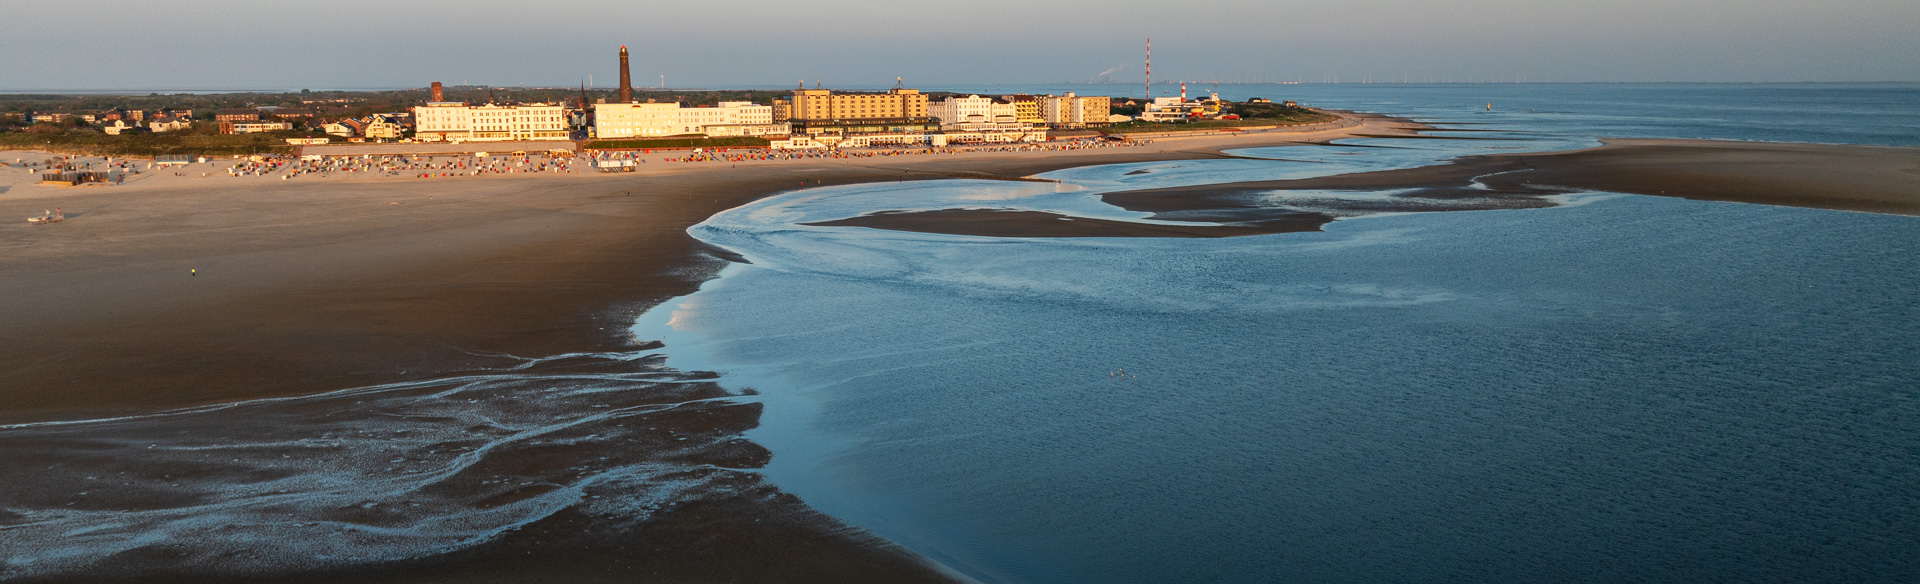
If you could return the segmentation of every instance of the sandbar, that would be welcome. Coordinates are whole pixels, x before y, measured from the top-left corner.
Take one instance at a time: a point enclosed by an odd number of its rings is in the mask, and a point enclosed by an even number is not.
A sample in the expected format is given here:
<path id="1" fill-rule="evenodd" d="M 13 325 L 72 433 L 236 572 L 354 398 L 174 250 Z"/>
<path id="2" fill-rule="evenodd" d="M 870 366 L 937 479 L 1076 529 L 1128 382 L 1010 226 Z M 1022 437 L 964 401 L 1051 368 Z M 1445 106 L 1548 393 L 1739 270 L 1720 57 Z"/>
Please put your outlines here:
<path id="1" fill-rule="evenodd" d="M 529 357 L 644 349 L 651 341 L 627 332 L 635 315 L 662 301 L 692 292 L 731 260 L 686 234 L 687 228 L 723 210 L 792 189 L 859 183 L 960 178 L 1018 180 L 1051 170 L 1096 164 L 1221 157 L 1222 148 L 1331 140 L 1357 132 L 1413 133 L 1417 125 L 1375 116 L 1356 116 L 1340 127 L 1159 138 L 1144 146 L 1053 152 L 992 152 L 740 163 L 653 163 L 629 174 L 531 174 L 446 178 L 224 176 L 229 159 L 173 171 L 149 172 L 120 186 L 50 187 L 16 166 L 0 170 L 0 218 L 0 265 L 0 406 L 0 425 L 121 416 L 497 370 Z M 570 509 L 466 550 L 396 562 L 305 572 L 222 574 L 170 565 L 177 552 L 163 547 L 120 556 L 77 579 L 343 581 L 635 581 L 945 582 L 954 578 L 937 566 L 813 510 L 748 473 L 715 483 L 715 495 L 668 509 L 630 530 L 586 529 L 591 520 Z M 741 454 L 739 434 L 758 424 L 759 408 L 719 403 L 695 422 L 660 428 L 696 438 L 675 443 L 676 463 L 751 468 L 755 459 Z M 51 464 L 118 464 L 39 440 L 33 432 L 11 432 L 9 469 L 44 468 Z M 0 476 L 0 500 L 53 502 L 68 486 L 45 476 Z M 20 219 L 57 207 L 67 211 L 65 223 L 31 227 Z M 10 152 L 8 157 L 40 160 L 45 154 Z M 180 427 L 187 436 L 217 428 Z M 93 444 L 118 444 L 103 434 Z M 181 504 L 145 499 L 139 505 Z M 21 519 L 0 513 L 0 524 Z"/>

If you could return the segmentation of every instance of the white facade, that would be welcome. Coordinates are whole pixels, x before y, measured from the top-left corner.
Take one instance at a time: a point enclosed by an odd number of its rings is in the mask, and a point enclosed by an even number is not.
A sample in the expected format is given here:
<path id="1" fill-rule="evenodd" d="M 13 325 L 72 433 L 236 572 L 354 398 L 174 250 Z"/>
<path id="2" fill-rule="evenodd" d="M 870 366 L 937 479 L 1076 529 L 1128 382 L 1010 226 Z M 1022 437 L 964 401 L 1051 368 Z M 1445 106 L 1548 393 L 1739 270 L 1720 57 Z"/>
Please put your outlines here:
<path id="1" fill-rule="evenodd" d="M 965 97 L 955 97 L 930 104 L 928 111 L 929 115 L 940 120 L 942 131 L 981 131 L 988 132 L 1015 131 L 1026 129 L 1030 125 L 1018 121 L 1017 105 L 1006 101 L 973 95 Z"/>
<path id="2" fill-rule="evenodd" d="M 732 102 L 720 102 L 717 107 L 680 108 L 683 123 L 700 126 L 731 125 L 767 125 L 773 123 L 773 106 L 756 105 L 751 102 L 736 101 Z"/>
<path id="3" fill-rule="evenodd" d="M 447 140 L 454 136 L 464 137 L 471 133 L 471 118 L 468 107 L 464 103 L 452 102 L 432 102 L 424 106 L 414 108 L 416 124 L 416 137 L 424 140 L 439 141 Z"/>
<path id="4" fill-rule="evenodd" d="M 595 136 L 601 139 L 643 137 L 660 137 L 691 133 L 679 123 L 679 105 L 675 103 L 619 103 L 619 104 L 595 104 Z"/>
<path id="5" fill-rule="evenodd" d="M 365 136 L 370 138 L 387 139 L 398 139 L 403 135 L 404 127 L 395 120 L 387 116 L 376 115 L 369 120 L 364 130 Z"/>
<path id="6" fill-rule="evenodd" d="M 231 124 L 231 133 L 238 134 L 257 133 L 292 129 L 292 124 L 285 122 L 236 122 Z"/>
<path id="7" fill-rule="evenodd" d="M 183 118 L 158 118 L 149 122 L 148 126 L 153 132 L 157 133 L 192 128 L 192 123 L 189 119 Z"/>
<path id="8" fill-rule="evenodd" d="M 787 122 L 780 123 L 727 125 L 709 125 L 702 128 L 704 134 L 711 137 L 748 136 L 778 136 L 791 134 L 791 124 Z"/>
<path id="9" fill-rule="evenodd" d="M 1140 117 L 1141 120 L 1151 122 L 1171 122 L 1184 121 L 1195 118 L 1194 113 L 1204 113 L 1204 108 L 1201 104 L 1194 102 L 1189 102 L 1180 97 L 1158 97 L 1146 106 Z"/>
<path id="10" fill-rule="evenodd" d="M 787 133 L 787 124 L 773 124 L 773 107 L 745 102 L 721 102 L 718 106 L 686 108 L 676 103 L 646 103 L 600 104 L 595 106 L 595 136 L 602 139 L 661 137 L 692 134 L 704 134 L 712 136 L 755 136 Z"/>
<path id="11" fill-rule="evenodd" d="M 915 146 L 922 145 L 942 147 L 952 144 L 1038 142 L 1046 141 L 1046 129 L 1030 129 L 999 131 L 975 131 L 924 133 L 919 132 L 905 133 L 864 134 L 848 136 L 834 135 L 795 136 L 770 142 L 771 149 L 817 149 L 862 148 L 880 146 Z"/>
<path id="12" fill-rule="evenodd" d="M 480 141 L 555 140 L 568 138 L 564 107 L 558 104 L 492 105 L 471 106 L 456 102 L 434 102 L 414 109 L 417 138 L 429 141 Z"/>

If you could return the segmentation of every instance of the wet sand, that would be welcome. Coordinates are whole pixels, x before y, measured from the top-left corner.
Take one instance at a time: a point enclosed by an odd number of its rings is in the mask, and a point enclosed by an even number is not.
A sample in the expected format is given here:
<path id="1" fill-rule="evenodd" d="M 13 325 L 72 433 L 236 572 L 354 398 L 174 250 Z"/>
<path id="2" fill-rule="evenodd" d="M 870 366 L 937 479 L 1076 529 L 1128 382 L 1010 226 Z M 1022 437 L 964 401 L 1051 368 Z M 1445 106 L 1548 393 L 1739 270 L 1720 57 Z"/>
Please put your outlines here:
<path id="1" fill-rule="evenodd" d="M 723 265 L 719 256 L 683 231 L 713 214 L 780 191 L 824 185 L 955 178 L 1016 180 L 1052 170 L 1097 164 L 1222 157 L 1220 149 L 1393 131 L 1407 124 L 1370 116 L 1368 125 L 1314 132 L 1225 135 L 1159 140 L 1144 147 L 748 163 L 651 163 L 638 173 L 558 175 L 528 174 L 437 179 L 379 178 L 176 177 L 162 170 L 119 186 L 58 188 L 15 182 L 0 198 L 0 217 L 21 218 L 61 206 L 71 219 L 58 225 L 29 226 L 19 219 L 0 221 L 0 294 L 14 300 L 0 307 L 0 337 L 33 340 L 0 356 L 0 423 L 145 410 L 376 384 L 435 371 L 472 369 L 507 362 L 475 353 L 542 356 L 627 346 L 630 319 L 659 301 L 689 293 Z"/>
<path id="2" fill-rule="evenodd" d="M 1570 191 L 1600 191 L 1709 200 L 1899 214 L 1920 214 L 1920 149 L 1886 147 L 1681 140 L 1608 139 L 1602 147 L 1566 152 L 1473 156 L 1434 166 L 1293 180 L 1258 181 L 1107 193 L 1102 200 L 1132 210 L 1164 214 L 1251 206 L 1248 198 L 1256 193 L 1292 190 L 1406 190 L 1402 198 L 1409 200 L 1465 200 L 1491 197 L 1524 198 Z"/>
<path id="3" fill-rule="evenodd" d="M 1152 237 L 1207 238 L 1308 231 L 1315 231 L 1334 218 L 1323 214 L 1301 213 L 1232 225 L 1162 224 L 1074 217 L 1045 212 L 1002 209 L 951 209 L 921 212 L 876 213 L 845 219 L 804 224 L 816 226 L 846 226 L 962 235 L 1004 237 Z"/>
<path id="4" fill-rule="evenodd" d="M 1610 139 L 1600 148 L 1564 153 L 1512 157 L 1526 170 L 1490 178 L 1485 182 L 1499 189 L 1528 184 L 1708 200 L 1910 215 L 1920 215 L 1920 148 L 1668 140 Z"/>
<path id="5" fill-rule="evenodd" d="M 1187 229 L 1155 224 L 1079 219 L 1073 222 L 1047 222 L 1047 218 L 1001 212 L 950 210 L 884 213 L 815 224 L 852 226 L 965 235 L 1040 237 L 1240 236 L 1316 230 L 1335 215 L 1537 208 L 1553 205 L 1544 197 L 1568 192 L 1593 191 L 1920 216 L 1920 149 L 1883 147 L 1682 140 L 1609 139 L 1603 147 L 1566 152 L 1472 156 L 1433 166 L 1292 180 L 1256 181 L 1114 192 L 1101 195 L 1104 202 L 1132 211 L 1149 213 L 1152 220 L 1206 223 Z M 1402 190 L 1390 199 L 1313 199 L 1309 208 L 1264 203 L 1266 194 L 1288 191 L 1373 191 Z M 1019 219 L 993 229 L 980 225 L 987 217 Z"/>
<path id="6" fill-rule="evenodd" d="M 964 177 L 1016 179 L 1051 170 L 1095 164 L 1222 157 L 1225 149 L 1269 144 L 1318 143 L 1354 135 L 1409 135 L 1418 125 L 1372 116 L 1356 127 L 1297 133 L 1244 133 L 1172 139 L 1137 148 L 766 163 L 653 165 L 634 175 L 495 176 L 439 180 L 146 177 L 123 186 L 61 189 L 15 182 L 0 186 L 0 217 L 24 217 L 52 207 L 66 208 L 70 221 L 47 227 L 0 221 L 0 341 L 0 424 L 110 416 L 471 374 L 523 363 L 504 356 L 646 350 L 625 332 L 634 315 L 663 300 L 691 292 L 728 260 L 685 234 L 686 228 L 719 211 L 800 186 Z M 949 577 L 911 555 L 817 513 L 744 471 L 764 463 L 764 451 L 737 438 L 759 420 L 757 405 L 727 402 L 719 386 L 698 383 L 675 398 L 708 399 L 700 417 L 651 422 L 647 430 L 694 439 L 627 452 L 632 464 L 659 462 L 705 468 L 700 496 L 685 498 L 643 522 L 624 524 L 571 507 L 476 547 L 371 564 L 247 573 L 210 571 L 162 545 L 127 554 L 72 579 L 98 580 L 489 581 L 633 581 L 945 581 Z M 871 227 L 1003 236 L 1215 236 L 1309 230 L 1326 218 L 1250 205 L 1247 193 L 1279 189 L 1416 189 L 1421 204 L 1539 206 L 1542 194 L 1581 189 L 1916 214 L 1920 164 L 1909 149 L 1615 140 L 1605 148 L 1567 153 L 1479 157 L 1428 168 L 1322 178 L 1108 194 L 1108 202 L 1168 219 L 1228 223 L 1187 227 L 1062 218 L 1042 213 L 967 211 L 882 215 L 846 220 Z M 148 436 L 122 428 L 54 442 L 38 430 L 5 432 L 6 468 L 34 469 L 35 477 L 7 476 L 0 498 L 61 508 L 83 477 L 140 455 L 105 456 Z M 237 426 L 217 419 L 164 430 L 190 436 Z M 499 472 L 529 478 L 563 470 L 532 464 Z M 209 477 L 252 476 L 253 466 L 206 468 Z M 469 484 L 473 498 L 521 497 Z M 173 505 L 162 491 L 133 506 Z M 1476 176 L 1495 191 L 1468 191 Z M 0 526 L 24 520 L 0 514 Z"/>
<path id="7" fill-rule="evenodd" d="M 162 409 L 303 394 L 481 371 L 518 363 L 499 354 L 535 356 L 645 348 L 624 331 L 638 312 L 663 299 L 690 292 L 722 264 L 683 229 L 721 210 L 798 184 L 787 172 L 742 172 L 670 176 L 496 177 L 422 184 L 393 181 L 291 181 L 220 178 L 119 188 L 11 188 L 0 209 L 22 217 L 56 205 L 69 212 L 64 224 L 32 227 L 11 221 L 0 227 L 6 258 L 0 261 L 0 330 L 8 349 L 0 360 L 6 422 L 130 415 Z M 52 575 L 47 581 L 516 581 L 753 580 L 907 582 L 950 580 L 915 557 L 814 511 L 748 473 L 709 473 L 698 478 L 705 495 L 680 501 L 645 522 L 619 522 L 565 510 L 479 546 L 448 554 L 363 565 L 212 563 L 169 541 L 122 554 L 82 572 Z M 164 430 L 126 436 L 121 425 L 105 425 L 82 440 L 44 440 L 36 431 L 1 432 L 7 469 L 34 469 L 35 477 L 6 476 L 0 495 L 14 509 L 71 510 L 70 493 L 130 491 L 120 502 L 161 509 L 204 501 L 191 484 L 177 485 L 183 465 L 134 465 L 150 472 L 172 467 L 174 477 L 146 481 L 175 489 L 53 480 L 68 475 L 101 476 L 152 454 L 123 447 L 233 431 L 239 421 L 178 419 Z M 629 462 L 755 468 L 765 460 L 723 449 L 758 423 L 758 406 L 715 407 L 716 416 L 649 422 L 695 441 L 625 452 Z M 201 471 L 200 481 L 219 484 L 257 479 L 252 460 L 238 458 Z M 547 485 L 555 469 L 524 465 L 502 468 L 500 475 Z M 837 169 L 825 184 L 882 178 L 875 172 Z M 496 494 L 451 481 L 446 485 L 476 504 Z M 586 454 L 572 451 L 553 460 L 570 465 Z M 284 413 L 259 418 L 285 426 Z M 0 516 L 0 527 L 30 520 Z M 280 537 L 308 535 L 310 529 L 292 529 Z"/>
<path id="8" fill-rule="evenodd" d="M 0 234 L 0 369 L 0 425 L 111 417 L 479 374 L 525 363 L 521 357 L 646 350 L 648 339 L 632 339 L 626 329 L 638 313 L 663 300 L 688 293 L 726 264 L 725 255 L 687 236 L 685 229 L 719 211 L 802 186 L 966 177 L 1014 179 L 1061 168 L 1123 162 L 1220 157 L 1221 148 L 1332 139 L 1354 128 L 1163 139 L 1144 147 L 751 163 L 651 164 L 632 174 L 502 175 L 442 179 L 225 177 L 217 165 L 196 165 L 186 177 L 154 171 L 120 186 L 46 187 L 16 167 L 0 183 Z M 210 564 L 191 547 L 168 542 L 125 552 L 79 572 L 54 572 L 50 580 L 553 581 L 947 581 L 951 577 L 911 555 L 813 511 L 747 472 L 761 463 L 737 437 L 758 422 L 758 407 L 720 401 L 710 415 L 649 425 L 690 439 L 667 450 L 637 449 L 631 464 L 668 463 L 709 469 L 702 492 L 635 524 L 589 516 L 572 507 L 463 551 L 360 564 L 267 568 L 239 557 Z M 31 512 L 61 517 L 75 493 L 117 497 L 106 509 L 190 508 L 208 496 L 191 483 L 174 486 L 164 463 L 124 466 L 148 459 L 137 447 L 227 434 L 242 442 L 298 428 L 300 399 L 205 417 L 165 416 L 163 425 L 143 429 L 104 421 L 61 435 L 40 427 L 0 429 L 7 464 L 0 499 L 19 511 L 0 515 L 0 527 L 21 525 Z M 278 473 L 265 455 L 189 464 L 211 484 L 245 483 Z M 536 464 L 498 471 L 537 484 L 573 475 Z M 520 496 L 467 484 L 450 495 L 478 502 Z M 56 206 L 67 210 L 66 223 L 31 227 L 19 219 Z M 1371 132 L 1404 132 L 1405 123 L 1374 118 L 1354 127 Z M 147 473 L 118 485 L 87 483 L 106 471 Z"/>

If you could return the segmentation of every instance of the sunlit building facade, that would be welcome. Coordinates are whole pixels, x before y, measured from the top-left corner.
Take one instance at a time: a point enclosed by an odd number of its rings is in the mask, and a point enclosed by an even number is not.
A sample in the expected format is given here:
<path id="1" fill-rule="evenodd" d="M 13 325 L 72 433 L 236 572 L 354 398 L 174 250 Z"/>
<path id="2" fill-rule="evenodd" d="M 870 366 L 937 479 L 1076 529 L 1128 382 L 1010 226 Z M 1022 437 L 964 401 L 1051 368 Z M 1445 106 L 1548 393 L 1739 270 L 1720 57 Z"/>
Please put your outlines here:
<path id="1" fill-rule="evenodd" d="M 557 104 L 496 105 L 492 104 L 474 106 L 459 102 L 432 102 L 413 109 L 416 126 L 415 138 L 429 141 L 501 141 L 524 140 L 562 140 L 568 138 L 567 120 L 564 106 Z"/>

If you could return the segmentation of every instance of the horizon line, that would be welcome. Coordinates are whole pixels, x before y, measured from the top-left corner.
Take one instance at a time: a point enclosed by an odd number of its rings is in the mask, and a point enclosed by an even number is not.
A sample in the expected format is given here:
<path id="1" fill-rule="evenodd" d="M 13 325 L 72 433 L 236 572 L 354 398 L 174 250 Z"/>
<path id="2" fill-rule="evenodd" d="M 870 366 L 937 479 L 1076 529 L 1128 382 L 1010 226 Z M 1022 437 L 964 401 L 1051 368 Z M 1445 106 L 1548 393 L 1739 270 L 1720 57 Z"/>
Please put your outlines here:
<path id="1" fill-rule="evenodd" d="M 1307 86 L 1358 85 L 1391 86 L 1495 85 L 1654 85 L 1677 84 L 1708 85 L 1810 85 L 1833 84 L 1920 84 L 1920 80 L 1783 81 L 1578 81 L 1472 82 L 1244 82 L 1187 80 L 1162 82 L 1172 84 Z M 280 89 L 264 88 L 56 88 L 20 89 L 0 88 L 0 95 L 52 95 L 85 94 L 128 96 L 195 94 L 276 94 L 310 92 L 374 92 L 428 90 L 428 85 L 407 87 L 337 87 Z M 1016 83 L 992 82 L 970 83 L 965 82 L 926 84 L 925 87 L 1070 85 L 1134 85 L 1138 82 L 1054 81 L 1050 82 Z M 782 91 L 793 89 L 785 84 L 774 86 L 755 84 L 742 84 L 731 86 L 673 88 L 633 87 L 635 92 L 684 91 L 770 90 Z M 580 88 L 560 85 L 457 85 L 452 87 L 576 90 Z M 841 86 L 851 88 L 880 87 L 876 85 L 853 84 Z M 588 91 L 618 91 L 613 87 L 597 88 Z"/>

